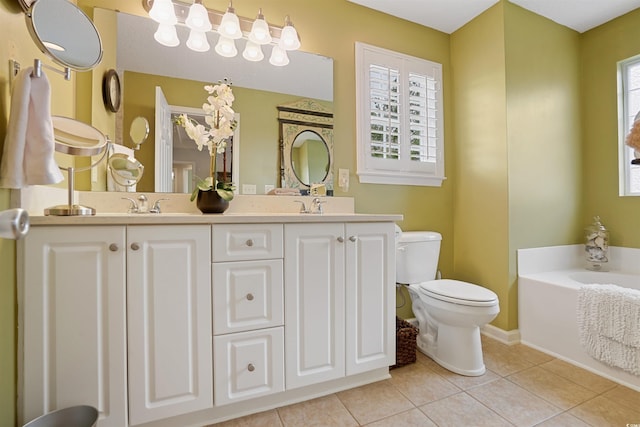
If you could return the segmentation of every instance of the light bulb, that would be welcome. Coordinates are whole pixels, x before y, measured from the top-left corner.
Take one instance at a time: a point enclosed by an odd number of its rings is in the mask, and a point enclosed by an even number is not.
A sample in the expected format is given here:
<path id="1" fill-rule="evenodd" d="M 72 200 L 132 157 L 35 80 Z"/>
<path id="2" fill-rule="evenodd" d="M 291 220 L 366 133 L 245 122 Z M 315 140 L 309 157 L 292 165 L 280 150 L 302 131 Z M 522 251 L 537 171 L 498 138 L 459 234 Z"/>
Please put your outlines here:
<path id="1" fill-rule="evenodd" d="M 282 49 L 287 50 L 297 50 L 300 46 L 300 42 L 298 34 L 290 20 L 288 15 L 285 19 L 285 25 L 282 30 L 279 44 Z"/>
<path id="2" fill-rule="evenodd" d="M 262 50 L 260 45 L 255 43 L 250 40 L 248 40 L 245 48 L 243 52 L 243 57 L 247 60 L 256 62 L 261 61 L 264 57 Z"/>
<path id="3" fill-rule="evenodd" d="M 175 25 L 165 24 L 159 24 L 157 31 L 154 34 L 154 39 L 159 43 L 165 46 L 169 47 L 173 47 L 178 46 L 180 42 L 177 36 Z"/>
<path id="4" fill-rule="evenodd" d="M 259 45 L 263 45 L 271 43 L 272 39 L 268 25 L 264 18 L 262 13 L 262 9 L 259 10 L 256 20 L 253 22 L 251 31 L 248 37 L 249 40 Z"/>
<path id="5" fill-rule="evenodd" d="M 207 9 L 200 3 L 196 2 L 190 6 L 187 20 L 186 18 L 185 23 L 190 29 L 202 32 L 210 31 L 212 29 L 212 25 L 210 21 Z"/>
<path id="6" fill-rule="evenodd" d="M 224 57 L 234 57 L 237 55 L 237 51 L 234 40 L 221 36 L 220 36 L 219 40 L 215 47 L 215 51 L 220 55 Z"/>
<path id="7" fill-rule="evenodd" d="M 177 18 L 175 14 L 174 6 L 171 0 L 154 0 L 153 5 L 149 12 L 149 16 L 155 21 L 159 23 L 164 24 L 175 25 L 177 22 Z"/>
<path id="8" fill-rule="evenodd" d="M 239 19 L 235 13 L 234 9 L 231 2 L 226 12 L 223 16 L 218 29 L 218 33 L 222 36 L 231 39 L 238 39 L 242 37 L 242 33 L 240 27 Z"/>
<path id="9" fill-rule="evenodd" d="M 285 66 L 289 63 L 289 59 L 285 49 L 284 50 L 277 45 L 274 45 L 271 56 L 269 60 L 270 64 L 277 66 Z"/>
<path id="10" fill-rule="evenodd" d="M 192 50 L 198 52 L 207 52 L 210 48 L 206 35 L 206 33 L 200 31 L 192 30 L 191 29 L 189 37 L 186 43 L 187 47 Z"/>

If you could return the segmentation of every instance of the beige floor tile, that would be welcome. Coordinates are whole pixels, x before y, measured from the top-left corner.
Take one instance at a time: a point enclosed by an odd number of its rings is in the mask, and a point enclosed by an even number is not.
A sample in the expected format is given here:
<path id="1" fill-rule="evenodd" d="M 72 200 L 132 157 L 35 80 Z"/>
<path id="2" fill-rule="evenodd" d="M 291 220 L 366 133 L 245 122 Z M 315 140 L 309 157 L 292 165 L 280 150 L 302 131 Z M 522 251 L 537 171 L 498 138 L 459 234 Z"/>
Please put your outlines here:
<path id="1" fill-rule="evenodd" d="M 339 399 L 360 424 L 367 424 L 411 409 L 415 406 L 398 391 L 396 387 L 391 384 L 390 380 L 386 380 L 337 393 Z"/>
<path id="2" fill-rule="evenodd" d="M 395 415 L 366 425 L 368 427 L 437 427 L 437 425 L 427 418 L 427 416 L 418 409 L 412 409 L 412 410 Z"/>
<path id="3" fill-rule="evenodd" d="M 357 422 L 347 410 L 335 394 L 292 405 L 277 409 L 284 427 L 297 426 L 325 426 L 329 427 L 336 426 L 358 426 Z"/>
<path id="4" fill-rule="evenodd" d="M 569 413 L 589 424 L 595 426 L 619 426 L 640 425 L 640 412 L 629 408 L 603 396 L 599 396 L 582 404 L 577 407 L 570 410 Z"/>
<path id="5" fill-rule="evenodd" d="M 590 427 L 590 425 L 573 416 L 566 412 L 565 412 L 548 420 L 536 425 L 536 427 Z"/>
<path id="6" fill-rule="evenodd" d="M 548 419 L 562 412 L 558 407 L 554 406 L 515 384 L 505 379 L 501 379 L 469 390 L 466 392 L 504 418 L 518 426 L 530 426 Z"/>
<path id="7" fill-rule="evenodd" d="M 484 375 L 478 376 L 464 376 L 450 371 L 442 367 L 434 362 L 433 365 L 428 367 L 432 370 L 461 389 L 465 390 L 494 381 L 502 377 L 487 369 Z"/>
<path id="8" fill-rule="evenodd" d="M 406 366 L 396 372 L 392 372 L 392 376 L 391 383 L 406 397 L 415 405 L 418 406 L 458 393 L 460 389 L 425 365 L 420 363 L 410 365 Z"/>
<path id="9" fill-rule="evenodd" d="M 239 418 L 221 423 L 215 424 L 215 427 L 282 427 L 282 424 L 276 410 L 271 410 Z"/>
<path id="10" fill-rule="evenodd" d="M 602 395 L 605 397 L 615 401 L 622 405 L 629 407 L 630 409 L 639 410 L 640 406 L 640 392 L 634 390 L 623 386 L 619 385 Z"/>
<path id="11" fill-rule="evenodd" d="M 584 387 L 597 393 L 602 393 L 615 387 L 617 384 L 605 378 L 601 377 L 586 370 L 573 365 L 567 362 L 557 359 L 551 361 L 540 365 L 540 367 L 572 381 Z"/>
<path id="12" fill-rule="evenodd" d="M 507 379 L 553 404 L 565 410 L 569 409 L 596 396 L 596 393 L 550 371 L 537 367 L 533 367 L 507 377 Z"/>
<path id="13" fill-rule="evenodd" d="M 458 394 L 430 403 L 419 408 L 423 412 L 440 427 L 457 427 L 461 426 L 488 427 L 512 426 L 510 423 L 466 393 L 458 393 Z"/>
<path id="14" fill-rule="evenodd" d="M 548 362 L 554 359 L 554 357 L 542 352 L 522 344 L 516 344 L 509 347 L 509 351 L 514 354 L 518 355 L 528 361 L 536 365 Z"/>
<path id="15" fill-rule="evenodd" d="M 503 377 L 523 370 L 534 366 L 534 363 L 522 357 L 521 351 L 510 347 L 500 343 L 492 343 L 483 346 L 483 351 L 484 361 L 486 368 Z"/>

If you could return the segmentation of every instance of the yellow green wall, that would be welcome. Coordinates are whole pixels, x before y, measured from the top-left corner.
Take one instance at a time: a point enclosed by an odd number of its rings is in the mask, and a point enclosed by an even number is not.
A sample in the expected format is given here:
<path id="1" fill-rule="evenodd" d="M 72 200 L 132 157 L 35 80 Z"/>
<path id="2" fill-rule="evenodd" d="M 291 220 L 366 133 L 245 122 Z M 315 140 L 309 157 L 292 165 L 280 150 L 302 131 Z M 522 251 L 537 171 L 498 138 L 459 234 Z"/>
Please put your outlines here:
<path id="1" fill-rule="evenodd" d="M 640 9 L 637 9 L 611 22 L 596 28 L 584 34 L 581 41 L 581 71 L 583 76 L 581 88 L 582 99 L 583 151 L 582 161 L 583 173 L 582 177 L 585 194 L 585 206 L 581 218 L 582 225 L 591 224 L 593 216 L 599 215 L 611 233 L 611 245 L 640 248 L 640 197 L 618 197 L 618 148 L 617 75 L 616 63 L 623 59 L 640 54 Z"/>

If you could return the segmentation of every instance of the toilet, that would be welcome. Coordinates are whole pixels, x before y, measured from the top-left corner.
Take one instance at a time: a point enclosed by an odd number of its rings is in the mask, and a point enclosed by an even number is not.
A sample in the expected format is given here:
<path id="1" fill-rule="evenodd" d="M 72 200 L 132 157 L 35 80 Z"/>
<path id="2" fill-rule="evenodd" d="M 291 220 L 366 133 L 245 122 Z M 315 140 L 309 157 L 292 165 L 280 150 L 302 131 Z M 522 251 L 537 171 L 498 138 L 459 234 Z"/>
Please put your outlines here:
<path id="1" fill-rule="evenodd" d="M 499 303 L 497 295 L 489 289 L 473 284 L 456 280 L 444 279 L 436 279 L 439 254 L 442 237 L 439 233 L 427 231 L 402 232 L 398 227 L 396 231 L 396 283 L 408 286 L 413 311 L 419 323 L 419 333 L 417 337 L 417 348 L 447 370 L 466 376 L 478 376 L 485 373 L 480 335 L 480 327 L 492 321 L 499 312 Z"/>

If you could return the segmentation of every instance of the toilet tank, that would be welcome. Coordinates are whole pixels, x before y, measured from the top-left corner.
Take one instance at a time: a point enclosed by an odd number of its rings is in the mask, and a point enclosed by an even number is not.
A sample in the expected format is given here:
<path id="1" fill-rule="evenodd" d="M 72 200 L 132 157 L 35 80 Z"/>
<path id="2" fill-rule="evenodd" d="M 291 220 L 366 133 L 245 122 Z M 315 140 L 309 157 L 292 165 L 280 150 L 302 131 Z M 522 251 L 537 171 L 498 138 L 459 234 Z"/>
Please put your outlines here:
<path id="1" fill-rule="evenodd" d="M 442 237 L 440 233 L 427 231 L 414 231 L 410 232 L 402 232 L 398 237 L 396 243 L 396 283 L 409 284 L 419 283 L 435 279 L 436 277 L 440 248 Z"/>

